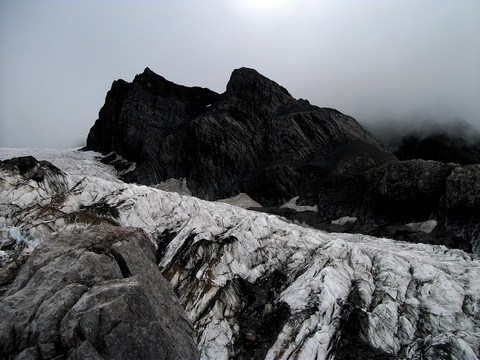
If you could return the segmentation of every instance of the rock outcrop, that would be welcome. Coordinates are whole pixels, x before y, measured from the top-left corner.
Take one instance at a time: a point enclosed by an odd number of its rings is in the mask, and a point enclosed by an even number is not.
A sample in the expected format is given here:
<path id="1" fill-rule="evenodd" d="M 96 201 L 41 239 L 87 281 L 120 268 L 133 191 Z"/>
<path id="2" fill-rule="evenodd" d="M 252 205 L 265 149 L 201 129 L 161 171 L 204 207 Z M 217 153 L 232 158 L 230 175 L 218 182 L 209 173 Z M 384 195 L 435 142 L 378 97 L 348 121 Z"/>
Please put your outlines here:
<path id="1" fill-rule="evenodd" d="M 313 106 L 307 100 L 295 100 L 286 89 L 251 69 L 242 68 L 234 70 L 223 94 L 217 94 L 207 89 L 176 85 L 147 69 L 130 83 L 120 80 L 114 82 L 95 124 L 88 135 L 86 148 L 107 154 L 104 161 L 113 165 L 124 180 L 144 184 L 158 184 L 170 179 L 185 179 L 184 192 L 208 200 L 224 199 L 245 193 L 264 207 L 277 207 L 297 196 L 297 206 L 316 206 L 319 223 L 353 215 L 361 224 L 357 231 L 364 231 L 373 225 L 401 226 L 411 222 L 438 221 L 439 228 L 427 241 L 480 252 L 478 230 L 479 214 L 466 198 L 477 199 L 475 184 L 468 186 L 465 179 L 471 175 L 476 184 L 477 168 L 462 169 L 446 161 L 471 162 L 479 153 L 475 147 L 462 147 L 459 139 L 451 137 L 444 141 L 442 134 L 404 144 L 398 153 L 407 158 L 414 156 L 430 158 L 433 153 L 446 162 L 417 160 L 400 161 L 350 117 L 332 109 Z M 293 219 L 297 214 L 276 209 L 276 213 L 283 212 Z M 466 194 L 464 200 L 459 200 L 458 190 Z M 412 242 L 425 237 L 412 234 Z M 409 241 L 408 231 L 399 237 Z M 438 240 L 431 238 L 438 233 Z"/>
<path id="2" fill-rule="evenodd" d="M 25 261 L 25 252 L 30 252 L 38 243 L 34 237 L 25 239 L 18 227 L 24 221 L 22 211 L 27 208 L 34 209 L 40 209 L 52 202 L 52 195 L 61 196 L 70 188 L 66 174 L 48 161 L 37 161 L 33 156 L 24 156 L 0 161 L 0 192 L 4 198 L 8 198 L 9 202 L 0 202 L 0 229 L 4 229 L 0 234 L 0 267 L 6 264 L 6 260 L 16 259 L 14 263 L 9 263 L 0 273 L 0 293 L 4 293 L 4 286 L 13 280 L 19 268 Z"/>
<path id="3" fill-rule="evenodd" d="M 4 358 L 27 359 L 50 359 L 54 358 L 75 359 L 197 359 L 198 354 L 193 337 L 193 331 L 169 284 L 161 275 L 155 263 L 155 247 L 144 232 L 138 228 L 94 226 L 86 230 L 78 229 L 64 232 L 38 246 L 20 271 L 14 282 L 0 300 L 0 356 Z"/>
<path id="4" fill-rule="evenodd" d="M 234 71 L 224 93 L 220 95 L 206 89 L 185 87 L 174 84 L 155 74 L 148 68 L 130 84 L 120 80 L 113 83 L 98 119 L 88 135 L 86 148 L 107 154 L 113 151 L 125 159 L 136 163 L 135 169 L 124 176 L 125 180 L 145 184 L 156 184 L 171 178 L 185 178 L 193 195 L 206 199 L 215 200 L 246 193 L 263 205 L 278 205 L 300 194 L 311 202 L 317 202 L 316 179 L 348 177 L 396 158 L 387 151 L 352 118 L 332 109 L 316 107 L 305 100 L 295 100 L 284 88 L 251 69 L 242 68 Z"/>

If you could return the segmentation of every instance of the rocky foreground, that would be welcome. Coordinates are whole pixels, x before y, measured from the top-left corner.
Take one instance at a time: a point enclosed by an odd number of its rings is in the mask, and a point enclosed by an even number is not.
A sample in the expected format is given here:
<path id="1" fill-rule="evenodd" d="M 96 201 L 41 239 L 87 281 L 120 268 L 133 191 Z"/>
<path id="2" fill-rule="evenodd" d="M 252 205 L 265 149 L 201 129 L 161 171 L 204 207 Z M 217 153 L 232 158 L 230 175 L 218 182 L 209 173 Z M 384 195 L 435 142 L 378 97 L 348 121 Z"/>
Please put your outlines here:
<path id="1" fill-rule="evenodd" d="M 151 187 L 123 183 L 112 178 L 110 170 L 94 160 L 93 153 L 66 152 L 47 153 L 50 162 L 39 162 L 31 157 L 0 162 L 1 283 L 4 292 L 0 300 L 0 353 L 3 358 L 71 359 L 197 358 L 196 347 L 202 359 L 476 359 L 480 356 L 480 261 L 476 255 L 440 246 L 407 243 L 357 234 L 332 234 L 289 223 L 275 216 L 162 191 Z"/>

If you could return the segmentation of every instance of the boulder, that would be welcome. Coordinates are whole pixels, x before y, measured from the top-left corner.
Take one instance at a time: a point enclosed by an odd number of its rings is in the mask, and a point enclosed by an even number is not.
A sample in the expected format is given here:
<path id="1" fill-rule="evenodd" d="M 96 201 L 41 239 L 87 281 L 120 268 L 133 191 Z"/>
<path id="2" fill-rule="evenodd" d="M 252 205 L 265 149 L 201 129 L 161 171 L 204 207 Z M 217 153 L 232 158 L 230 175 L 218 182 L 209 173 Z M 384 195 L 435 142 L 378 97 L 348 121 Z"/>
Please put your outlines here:
<path id="1" fill-rule="evenodd" d="M 161 275 L 155 263 L 155 248 L 144 231 L 136 228 L 99 226 L 93 226 L 87 230 L 73 230 L 60 233 L 52 240 L 40 244 L 22 268 L 13 283 L 0 300 L 0 353 L 2 358 L 50 359 L 59 357 L 69 359 L 197 359 L 198 355 L 191 325 L 167 281 Z"/>

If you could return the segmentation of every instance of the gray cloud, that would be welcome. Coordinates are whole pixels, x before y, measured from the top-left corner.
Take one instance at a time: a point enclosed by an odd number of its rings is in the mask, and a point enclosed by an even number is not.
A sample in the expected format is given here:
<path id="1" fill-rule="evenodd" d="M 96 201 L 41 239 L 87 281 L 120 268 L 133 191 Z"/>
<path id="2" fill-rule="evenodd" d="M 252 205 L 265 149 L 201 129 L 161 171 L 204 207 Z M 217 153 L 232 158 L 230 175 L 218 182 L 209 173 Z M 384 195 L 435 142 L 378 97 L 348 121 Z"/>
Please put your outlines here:
<path id="1" fill-rule="evenodd" d="M 189 0 L 171 1 L 80 1 L 0 1 L 0 146 L 19 147 L 72 147 L 81 145 L 94 122 L 112 81 L 121 78 L 129 81 L 146 66 L 178 84 L 203 86 L 222 93 L 232 70 L 241 66 L 252 67 L 284 86 L 296 97 L 306 98 L 316 105 L 332 107 L 353 116 L 364 124 L 415 119 L 444 122 L 460 118 L 480 129 L 480 3 L 476 0 L 443 1 L 351 0 L 330 1 L 284 0 L 276 8 L 261 0 L 263 7 L 255 7 L 252 0 L 210 1 Z"/>

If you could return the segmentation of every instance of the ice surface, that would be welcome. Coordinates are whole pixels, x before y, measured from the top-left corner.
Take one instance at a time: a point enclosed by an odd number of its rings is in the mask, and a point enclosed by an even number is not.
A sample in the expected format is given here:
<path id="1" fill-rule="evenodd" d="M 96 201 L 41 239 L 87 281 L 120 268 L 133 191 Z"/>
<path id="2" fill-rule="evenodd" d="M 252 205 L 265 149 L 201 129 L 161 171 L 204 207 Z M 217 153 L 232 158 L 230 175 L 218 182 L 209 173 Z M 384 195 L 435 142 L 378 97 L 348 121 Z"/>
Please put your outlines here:
<path id="1" fill-rule="evenodd" d="M 91 151 L 79 151 L 79 149 L 30 149 L 8 148 L 0 148 L 0 160 L 23 156 L 32 156 L 39 160 L 44 160 L 48 161 L 70 175 L 89 176 L 99 177 L 114 182 L 118 182 L 117 173 L 113 167 L 101 163 L 97 158 L 104 156 L 99 153 Z"/>
<path id="2" fill-rule="evenodd" d="M 0 176 L 0 226 L 3 233 L 13 232 L 29 242 L 48 241 L 52 233 L 68 228 L 103 223 L 142 227 L 162 251 L 158 266 L 171 283 L 194 324 L 203 359 L 223 359 L 235 357 L 240 343 L 262 337 L 261 321 L 255 326 L 255 316 L 269 318 L 281 305 L 289 309 L 269 332 L 275 334 L 262 356 L 269 359 L 331 359 L 347 313 L 353 309 L 361 314 L 361 339 L 370 346 L 405 359 L 422 354 L 424 360 L 438 358 L 437 349 L 447 348 L 456 359 L 475 359 L 479 356 L 480 338 L 480 260 L 473 255 L 439 246 L 407 243 L 357 234 L 332 234 L 287 223 L 276 216 L 250 211 L 222 203 L 215 203 L 147 187 L 123 183 L 115 179 L 113 171 L 96 162 L 95 154 L 53 150 L 45 152 L 22 152 L 50 161 L 68 173 L 69 190 L 60 196 L 51 188 L 43 188 L 34 182 L 23 183 L 4 172 Z M 19 156 L 13 151 L 0 150 L 1 157 Z M 275 275 L 283 279 L 274 284 Z M 254 314 L 247 320 L 248 310 Z"/>

